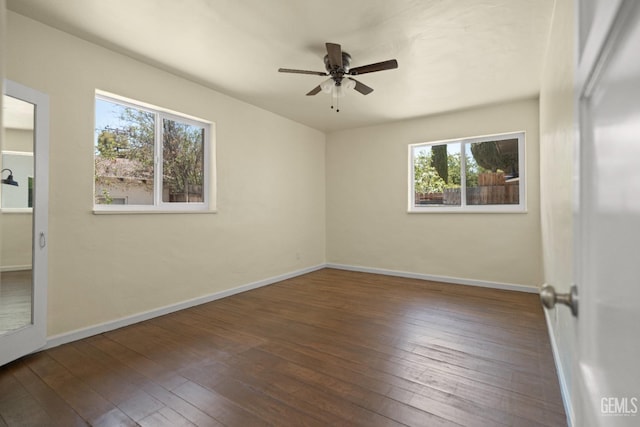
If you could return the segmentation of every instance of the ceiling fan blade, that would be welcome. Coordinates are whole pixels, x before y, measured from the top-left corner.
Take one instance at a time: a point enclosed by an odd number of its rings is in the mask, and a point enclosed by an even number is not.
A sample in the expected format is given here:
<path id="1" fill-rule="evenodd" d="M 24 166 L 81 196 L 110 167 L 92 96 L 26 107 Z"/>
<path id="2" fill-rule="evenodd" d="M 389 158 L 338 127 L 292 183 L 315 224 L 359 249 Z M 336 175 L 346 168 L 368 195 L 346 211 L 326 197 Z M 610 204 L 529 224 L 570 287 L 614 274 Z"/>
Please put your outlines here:
<path id="1" fill-rule="evenodd" d="M 308 96 L 310 96 L 315 95 L 321 91 L 321 86 L 319 85 L 306 94 Z"/>
<path id="2" fill-rule="evenodd" d="M 331 68 L 343 68 L 342 53 L 341 46 L 338 44 L 330 43 L 326 43 L 326 47 L 328 55 L 329 63 Z"/>
<path id="3" fill-rule="evenodd" d="M 363 66 L 352 68 L 349 70 L 348 74 L 353 75 L 357 75 L 374 72 L 392 69 L 398 68 L 397 60 L 393 59 L 394 60 L 390 60 Z"/>
<path id="4" fill-rule="evenodd" d="M 328 74 L 324 72 L 313 71 L 303 70 L 281 68 L 280 68 L 279 67 L 278 72 L 286 73 L 290 73 L 307 74 L 312 75 L 327 76 Z"/>
<path id="5" fill-rule="evenodd" d="M 370 87 L 352 78 L 348 78 L 356 83 L 354 89 L 364 95 L 367 95 L 373 91 L 374 90 Z"/>

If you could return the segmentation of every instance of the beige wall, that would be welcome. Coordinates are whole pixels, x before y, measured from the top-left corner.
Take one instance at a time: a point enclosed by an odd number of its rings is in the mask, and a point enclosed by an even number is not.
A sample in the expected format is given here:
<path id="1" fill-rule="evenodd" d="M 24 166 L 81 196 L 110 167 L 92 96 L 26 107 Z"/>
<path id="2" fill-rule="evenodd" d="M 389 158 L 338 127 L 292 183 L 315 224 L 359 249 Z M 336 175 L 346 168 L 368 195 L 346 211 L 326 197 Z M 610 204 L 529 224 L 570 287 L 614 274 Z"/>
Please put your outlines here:
<path id="1" fill-rule="evenodd" d="M 0 225 L 0 235 L 3 237 L 0 240 L 0 270 L 5 271 L 31 268 L 32 260 L 32 214 L 27 212 L 13 213 L 3 213 Z M 5 136 L 3 144 L 3 150 L 10 151 L 29 152 L 33 152 L 33 130 L 5 129 Z M 27 186 L 24 182 L 20 186 Z"/>
<path id="2" fill-rule="evenodd" d="M 540 99 L 541 157 L 540 161 L 541 175 L 541 215 L 545 281 L 555 287 L 560 292 L 568 292 L 573 280 L 573 233 L 572 206 L 574 123 L 573 87 L 574 79 L 574 0 L 557 0 L 555 6 L 555 10 L 546 61 L 543 73 Z M 549 311 L 553 335 L 558 346 L 561 380 L 570 387 L 572 380 L 571 366 L 574 343 L 574 319 L 565 307 Z"/>
<path id="3" fill-rule="evenodd" d="M 4 271 L 27 269 L 31 268 L 32 260 L 32 214 L 29 212 L 12 212 L 3 214 L 0 226 L 2 237 L 0 244 L 1 260 L 0 265 L 0 269 Z M 33 130 L 5 129 L 5 139 L 3 145 L 3 150 L 9 151 L 28 152 L 33 152 Z M 21 188 L 25 188 L 27 183 L 25 182 L 19 182 Z"/>
<path id="4" fill-rule="evenodd" d="M 9 11 L 7 77 L 50 95 L 50 169 L 48 331 L 50 336 L 97 324 L 324 263 L 325 259 L 325 134 L 126 57 L 42 25 Z M 217 214 L 92 215 L 93 187 L 93 124 L 94 92 L 97 88 L 215 122 L 217 146 Z"/>
<path id="5" fill-rule="evenodd" d="M 5 138 L 2 150 L 5 151 L 33 152 L 33 146 L 34 142 L 33 137 L 33 130 L 11 129 L 5 129 Z"/>
<path id="6" fill-rule="evenodd" d="M 327 136 L 327 244 L 328 262 L 332 263 L 431 275 L 538 287 L 542 280 L 539 203 L 539 188 L 538 101 L 531 99 L 395 123 L 332 133 Z M 527 192 L 528 214 L 484 214 L 408 213 L 408 144 L 414 143 L 508 132 L 526 130 Z"/>
<path id="7" fill-rule="evenodd" d="M 0 224 L 1 234 L 2 238 L 0 242 L 0 271 L 8 271 L 30 269 L 32 264 L 32 214 L 27 212 L 22 212 L 18 213 L 3 213 Z"/>

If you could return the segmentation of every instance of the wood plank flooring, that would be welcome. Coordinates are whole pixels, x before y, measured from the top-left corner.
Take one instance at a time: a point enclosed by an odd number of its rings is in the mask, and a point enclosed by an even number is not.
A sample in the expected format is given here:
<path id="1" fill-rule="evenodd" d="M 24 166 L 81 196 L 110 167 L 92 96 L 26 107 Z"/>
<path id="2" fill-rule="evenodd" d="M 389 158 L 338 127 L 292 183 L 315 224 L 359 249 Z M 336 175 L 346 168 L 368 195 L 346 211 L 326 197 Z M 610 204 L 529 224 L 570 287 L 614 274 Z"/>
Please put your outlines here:
<path id="1" fill-rule="evenodd" d="M 326 269 L 38 353 L 0 368 L 0 426 L 368 426 L 566 426 L 566 421 L 543 314 L 536 295 Z"/>

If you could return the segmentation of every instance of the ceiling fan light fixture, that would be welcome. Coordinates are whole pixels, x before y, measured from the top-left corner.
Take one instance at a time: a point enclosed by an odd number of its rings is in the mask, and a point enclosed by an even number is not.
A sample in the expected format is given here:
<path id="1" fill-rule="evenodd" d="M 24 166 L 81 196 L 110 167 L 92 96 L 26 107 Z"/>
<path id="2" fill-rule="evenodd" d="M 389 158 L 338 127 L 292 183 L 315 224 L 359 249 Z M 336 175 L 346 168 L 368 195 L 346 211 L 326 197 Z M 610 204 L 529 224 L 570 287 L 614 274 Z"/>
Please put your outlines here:
<path id="1" fill-rule="evenodd" d="M 355 81 L 348 78 L 344 78 L 341 85 L 342 86 L 344 90 L 350 90 L 355 88 L 356 84 L 356 82 Z"/>
<path id="2" fill-rule="evenodd" d="M 356 82 L 350 79 L 342 79 L 339 85 L 333 78 L 329 78 L 321 83 L 320 86 L 321 90 L 325 93 L 331 94 L 335 97 L 344 97 L 348 90 L 355 88 Z"/>
<path id="3" fill-rule="evenodd" d="M 332 78 L 329 78 L 322 82 L 320 85 L 321 90 L 325 93 L 331 93 L 333 89 L 335 84 Z"/>
<path id="4" fill-rule="evenodd" d="M 345 78 L 341 81 L 339 85 L 337 84 L 335 85 L 334 92 L 334 96 L 340 98 L 345 96 L 349 90 L 351 90 L 355 88 L 356 84 L 356 82 L 350 79 Z"/>

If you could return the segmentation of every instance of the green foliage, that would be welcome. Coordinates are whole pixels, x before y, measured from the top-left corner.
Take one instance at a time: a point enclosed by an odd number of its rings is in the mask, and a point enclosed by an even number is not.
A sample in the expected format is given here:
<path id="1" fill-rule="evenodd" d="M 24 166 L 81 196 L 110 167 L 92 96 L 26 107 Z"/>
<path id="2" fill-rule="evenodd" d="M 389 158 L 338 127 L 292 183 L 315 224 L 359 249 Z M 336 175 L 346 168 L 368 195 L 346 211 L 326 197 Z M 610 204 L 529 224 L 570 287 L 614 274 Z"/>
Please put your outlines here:
<path id="1" fill-rule="evenodd" d="M 123 158 L 125 152 L 128 148 L 128 141 L 127 137 L 117 130 L 108 127 L 103 129 L 98 137 L 97 148 L 99 155 L 106 159 Z"/>
<path id="2" fill-rule="evenodd" d="M 471 151 L 477 164 L 486 169 L 496 172 L 501 162 L 495 141 L 487 141 L 483 142 L 471 144 Z"/>
<path id="3" fill-rule="evenodd" d="M 448 172 L 448 187 L 451 188 L 459 187 L 461 184 L 461 177 L 460 154 L 458 153 L 454 154 L 450 154 L 447 156 Z"/>
<path id="4" fill-rule="evenodd" d="M 431 146 L 432 157 L 431 160 L 431 164 L 445 183 L 449 182 L 448 181 L 448 167 L 447 148 L 447 144 L 441 145 L 435 145 Z"/>
<path id="5" fill-rule="evenodd" d="M 447 154 L 447 181 L 444 180 L 434 165 L 433 157 L 435 156 L 433 149 L 430 151 L 420 151 L 414 158 L 414 173 L 415 191 L 419 193 L 429 194 L 440 193 L 446 188 L 458 188 L 462 185 L 461 172 L 461 157 L 460 153 Z M 485 170 L 478 166 L 471 156 L 466 155 L 466 183 L 467 187 L 474 187 L 478 185 L 478 173 Z"/>
<path id="6" fill-rule="evenodd" d="M 123 125 L 119 131 L 127 138 L 128 147 L 125 158 L 134 161 L 136 166 L 136 171 L 139 176 L 153 176 L 154 166 L 154 145 L 155 123 L 155 114 L 141 110 L 130 108 L 124 108 L 121 113 L 120 118 Z"/>
<path id="7" fill-rule="evenodd" d="M 449 178 L 447 188 L 457 188 L 462 185 L 461 172 L 461 157 L 460 153 L 448 154 L 448 162 Z M 470 156 L 466 155 L 465 157 L 466 161 L 466 183 L 467 187 L 477 186 L 478 180 L 478 169 L 477 165 Z"/>
<path id="8" fill-rule="evenodd" d="M 414 173 L 415 191 L 419 193 L 431 194 L 432 193 L 441 193 L 445 187 L 446 183 L 437 172 L 435 168 L 432 165 L 432 156 L 430 152 L 426 151 L 421 151 L 414 159 Z"/>
<path id="9" fill-rule="evenodd" d="M 114 160 L 118 158 L 127 159 L 134 176 L 141 178 L 153 177 L 154 171 L 155 114 L 134 108 L 124 107 L 119 112 L 120 125 L 117 129 L 109 128 L 102 129 L 96 142 L 96 163 L 100 160 Z M 199 127 L 164 119 L 162 124 L 163 128 L 162 154 L 163 186 L 169 189 L 169 193 L 188 193 L 190 185 L 202 185 L 204 178 L 204 130 Z M 109 194 L 104 195 L 106 201 Z"/>
<path id="10" fill-rule="evenodd" d="M 164 184 L 168 185 L 171 193 L 188 193 L 190 186 L 203 184 L 204 172 L 204 129 L 170 120 L 163 120 L 163 176 Z"/>
<path id="11" fill-rule="evenodd" d="M 485 169 L 480 167 L 470 155 L 466 155 L 466 187 L 469 188 L 478 186 L 478 174 L 485 171 Z"/>
<path id="12" fill-rule="evenodd" d="M 103 189 L 102 191 L 102 195 L 104 199 L 103 203 L 101 204 L 112 204 L 113 200 L 109 193 L 106 189 Z"/>
<path id="13" fill-rule="evenodd" d="M 499 170 L 506 172 L 513 173 L 518 173 L 518 160 L 517 155 L 502 153 L 500 151 L 497 141 L 483 141 L 485 142 L 474 143 L 470 145 L 471 151 L 475 160 L 479 166 L 492 172 L 496 172 Z"/>

